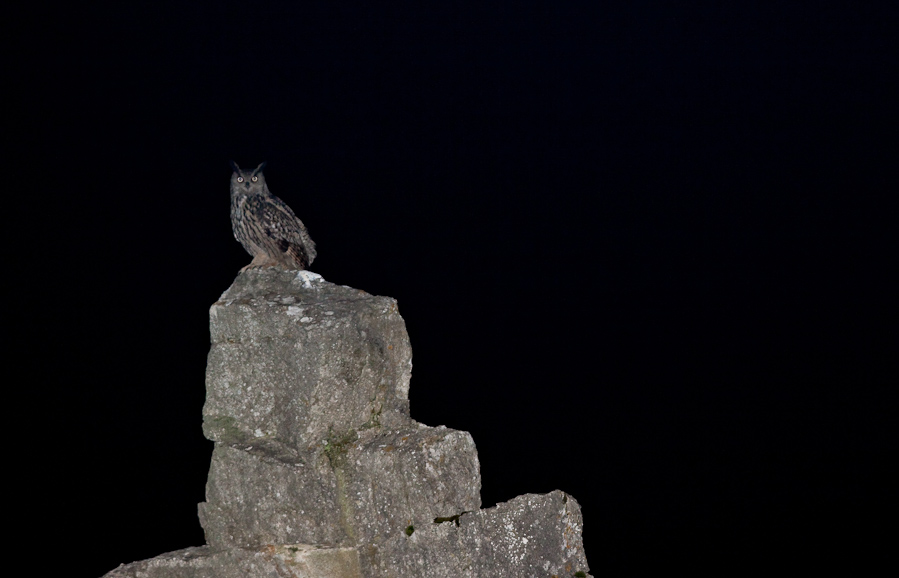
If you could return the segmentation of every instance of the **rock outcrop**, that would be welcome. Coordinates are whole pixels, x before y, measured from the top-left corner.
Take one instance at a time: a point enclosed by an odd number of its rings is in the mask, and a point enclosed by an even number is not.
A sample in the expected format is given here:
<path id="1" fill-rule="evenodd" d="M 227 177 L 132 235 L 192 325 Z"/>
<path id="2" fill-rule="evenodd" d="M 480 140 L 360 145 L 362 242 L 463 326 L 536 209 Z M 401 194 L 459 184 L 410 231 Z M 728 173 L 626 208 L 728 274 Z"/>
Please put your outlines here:
<path id="1" fill-rule="evenodd" d="M 215 444 L 204 501 L 198 511 L 208 545 L 173 552 L 113 569 L 105 578 L 307 577 L 388 577 L 585 576 L 588 569 L 581 538 L 582 520 L 578 502 L 563 492 L 521 496 L 490 509 L 480 510 L 480 472 L 475 444 L 467 432 L 419 424 L 410 418 L 408 396 L 411 373 L 411 346 L 395 300 L 328 283 L 315 273 L 268 269 L 243 272 L 210 310 L 212 344 L 208 360 L 203 431 Z"/>

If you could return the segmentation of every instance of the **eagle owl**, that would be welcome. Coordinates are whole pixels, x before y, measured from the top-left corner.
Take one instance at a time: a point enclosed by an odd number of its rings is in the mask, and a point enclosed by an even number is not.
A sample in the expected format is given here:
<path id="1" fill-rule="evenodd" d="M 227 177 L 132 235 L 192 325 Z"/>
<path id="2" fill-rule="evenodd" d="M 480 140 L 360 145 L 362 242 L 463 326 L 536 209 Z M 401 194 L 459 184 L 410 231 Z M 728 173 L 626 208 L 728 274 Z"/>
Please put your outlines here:
<path id="1" fill-rule="evenodd" d="M 232 160 L 231 193 L 231 219 L 234 236 L 254 259 L 240 271 L 253 268 L 274 267 L 285 269 L 304 269 L 310 265 L 316 256 L 315 245 L 302 222 L 284 202 L 269 191 L 262 171 L 266 163 L 261 163 L 255 170 L 242 170 Z"/>

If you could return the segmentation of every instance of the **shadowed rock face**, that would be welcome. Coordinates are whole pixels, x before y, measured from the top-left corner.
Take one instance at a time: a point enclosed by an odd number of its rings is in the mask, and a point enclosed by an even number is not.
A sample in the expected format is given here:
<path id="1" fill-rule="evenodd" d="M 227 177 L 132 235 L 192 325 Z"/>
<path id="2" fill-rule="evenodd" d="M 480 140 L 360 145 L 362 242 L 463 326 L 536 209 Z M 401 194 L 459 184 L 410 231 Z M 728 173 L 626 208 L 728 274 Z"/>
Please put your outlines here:
<path id="1" fill-rule="evenodd" d="M 208 546 L 177 551 L 114 569 L 107 577 L 174 578 L 284 576 L 384 577 L 571 576 L 588 571 L 581 538 L 581 509 L 572 497 L 558 491 L 543 495 L 528 494 L 480 511 L 480 474 L 476 448 L 469 433 L 419 424 L 410 419 L 408 395 L 411 372 L 411 346 L 395 300 L 326 282 L 312 272 L 269 269 L 244 271 L 210 309 L 211 347 L 207 364 L 207 399 L 203 411 L 205 436 L 215 442 L 204 502 L 198 507 Z"/>

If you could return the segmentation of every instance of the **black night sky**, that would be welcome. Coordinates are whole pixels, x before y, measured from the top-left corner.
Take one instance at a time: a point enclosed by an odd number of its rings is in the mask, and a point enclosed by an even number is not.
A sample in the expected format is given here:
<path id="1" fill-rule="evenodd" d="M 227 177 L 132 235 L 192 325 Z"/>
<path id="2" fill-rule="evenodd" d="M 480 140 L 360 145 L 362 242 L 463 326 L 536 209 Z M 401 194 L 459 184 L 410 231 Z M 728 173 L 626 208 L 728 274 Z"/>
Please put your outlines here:
<path id="1" fill-rule="evenodd" d="M 471 431 L 479 450 L 484 508 L 523 494 L 565 489 L 583 506 L 586 555 L 595 576 L 642 576 L 661 570 L 708 576 L 876 565 L 895 549 L 883 531 L 895 502 L 897 347 L 895 332 L 895 202 L 899 148 L 895 15 L 870 3 L 804 2 L 315 2 L 138 2 L 40 9 L 16 18 L 17 46 L 5 88 L 22 101 L 6 113 L 14 142 L 7 250 L 12 257 L 6 315 L 15 343 L 8 348 L 26 419 L 44 441 L 21 444 L 34 477 L 23 480 L 41 505 L 28 540 L 73 549 L 66 565 L 95 578 L 120 564 L 204 542 L 197 518 L 212 447 L 201 433 L 209 308 L 250 258 L 231 235 L 228 160 L 249 166 L 265 160 L 268 185 L 306 222 L 320 254 L 311 268 L 326 280 L 397 298 L 415 351 L 410 405 L 416 421 Z"/>

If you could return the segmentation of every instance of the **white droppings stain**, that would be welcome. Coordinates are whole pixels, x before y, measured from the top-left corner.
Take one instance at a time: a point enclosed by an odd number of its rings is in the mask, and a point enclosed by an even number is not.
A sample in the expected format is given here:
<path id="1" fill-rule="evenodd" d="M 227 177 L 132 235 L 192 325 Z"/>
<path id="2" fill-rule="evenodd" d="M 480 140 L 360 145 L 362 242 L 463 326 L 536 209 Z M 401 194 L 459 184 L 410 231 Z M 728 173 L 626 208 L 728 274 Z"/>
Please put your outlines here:
<path id="1" fill-rule="evenodd" d="M 292 316 L 297 316 L 302 315 L 303 311 L 304 313 L 304 308 L 297 306 L 289 306 L 287 309 L 287 315 Z"/>
<path id="2" fill-rule="evenodd" d="M 257 428 L 256 430 L 255 428 L 254 435 L 257 437 L 262 437 L 263 435 L 263 431 L 262 433 L 261 429 Z"/>
<path id="3" fill-rule="evenodd" d="M 307 316 L 300 318 L 300 322 L 303 323 L 307 323 L 312 321 L 312 318 Z"/>
<path id="4" fill-rule="evenodd" d="M 313 282 L 322 282 L 323 280 L 322 276 L 313 272 L 305 270 L 297 271 L 296 279 L 302 282 L 304 288 L 311 289 L 313 286 Z"/>

